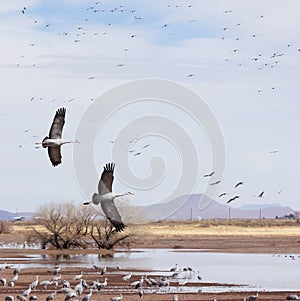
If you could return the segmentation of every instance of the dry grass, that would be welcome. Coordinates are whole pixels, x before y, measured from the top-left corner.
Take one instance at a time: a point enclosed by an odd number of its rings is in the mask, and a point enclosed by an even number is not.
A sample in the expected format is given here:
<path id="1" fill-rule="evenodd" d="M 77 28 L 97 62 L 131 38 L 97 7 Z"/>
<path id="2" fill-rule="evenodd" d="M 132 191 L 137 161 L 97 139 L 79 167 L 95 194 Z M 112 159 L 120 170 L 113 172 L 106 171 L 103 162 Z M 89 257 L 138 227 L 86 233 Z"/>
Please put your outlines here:
<path id="1" fill-rule="evenodd" d="M 144 233 L 148 235 L 161 236 L 159 235 L 170 236 L 184 236 L 188 235 L 192 236 L 213 235 L 225 235 L 276 236 L 300 236 L 300 223 L 295 220 L 255 220 L 214 220 L 192 221 L 162 221 L 133 225 L 128 225 L 127 231 L 133 233 Z M 32 227 L 36 228 L 39 232 L 45 230 L 42 225 L 35 224 L 32 221 L 28 222 L 17 222 L 12 225 L 12 233 L 27 235 L 32 231 Z"/>
<path id="2" fill-rule="evenodd" d="M 134 227 L 134 231 L 142 232 L 146 234 L 158 236 L 162 235 L 167 236 L 185 236 L 187 235 L 192 236 L 213 235 L 220 236 L 228 235 L 263 236 L 300 236 L 300 224 L 296 221 L 274 220 L 234 220 L 230 221 L 222 220 L 206 220 L 204 221 L 167 221 L 138 225 Z M 132 231 L 131 227 L 128 228 Z"/>

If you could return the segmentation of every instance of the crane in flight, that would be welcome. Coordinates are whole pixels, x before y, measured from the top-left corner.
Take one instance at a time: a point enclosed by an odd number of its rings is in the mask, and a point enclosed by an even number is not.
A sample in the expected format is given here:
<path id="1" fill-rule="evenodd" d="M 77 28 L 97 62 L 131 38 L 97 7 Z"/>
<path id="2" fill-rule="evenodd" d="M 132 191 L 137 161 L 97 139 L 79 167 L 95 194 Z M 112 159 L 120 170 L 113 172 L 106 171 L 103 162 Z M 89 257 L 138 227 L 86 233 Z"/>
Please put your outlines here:
<path id="1" fill-rule="evenodd" d="M 76 140 L 72 141 L 68 140 L 63 140 L 62 137 L 62 131 L 65 123 L 65 119 L 66 109 L 64 108 L 59 108 L 56 112 L 49 132 L 49 136 L 46 136 L 41 143 L 36 143 L 36 148 L 48 148 L 48 154 L 51 162 L 54 167 L 62 163 L 61 148 L 62 144 L 73 143 L 78 143 L 80 142 Z"/>
<path id="2" fill-rule="evenodd" d="M 86 202 L 82 204 L 87 205 L 93 203 L 95 206 L 100 204 L 103 211 L 106 217 L 111 223 L 115 228 L 118 233 L 124 230 L 125 226 L 114 202 L 115 199 L 123 196 L 130 195 L 134 194 L 131 192 L 127 192 L 122 194 L 118 194 L 112 191 L 112 186 L 114 179 L 113 173 L 114 173 L 115 163 L 107 163 L 104 167 L 98 186 L 98 193 L 94 193 L 92 197 L 92 201 Z"/>

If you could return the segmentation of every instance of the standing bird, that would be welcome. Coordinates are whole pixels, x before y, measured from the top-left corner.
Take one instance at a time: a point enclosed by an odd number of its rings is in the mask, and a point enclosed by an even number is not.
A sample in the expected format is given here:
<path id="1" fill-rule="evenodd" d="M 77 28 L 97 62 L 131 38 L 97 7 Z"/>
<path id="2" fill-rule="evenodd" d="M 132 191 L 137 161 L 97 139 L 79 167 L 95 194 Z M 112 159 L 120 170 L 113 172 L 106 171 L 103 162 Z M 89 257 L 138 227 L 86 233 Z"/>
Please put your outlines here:
<path id="1" fill-rule="evenodd" d="M 109 300 L 112 301 L 118 301 L 122 300 L 123 296 L 122 298 L 122 294 L 120 294 L 120 296 L 113 297 Z"/>
<path id="2" fill-rule="evenodd" d="M 142 289 L 143 288 L 139 288 L 139 292 L 138 292 L 140 299 L 143 297 L 144 293 Z"/>
<path id="3" fill-rule="evenodd" d="M 226 202 L 228 204 L 233 201 L 239 198 L 239 196 L 235 196 L 231 198 Z"/>
<path id="4" fill-rule="evenodd" d="M 176 294 L 174 295 L 173 296 L 173 301 L 178 301 L 178 295 Z"/>
<path id="5" fill-rule="evenodd" d="M 76 274 L 73 278 L 73 280 L 80 280 L 81 279 L 83 275 L 83 271 L 81 271 L 81 273 L 77 275 Z"/>
<path id="6" fill-rule="evenodd" d="M 31 289 L 35 289 L 38 285 L 39 281 L 38 280 L 39 276 L 36 276 L 36 280 L 31 283 L 30 285 Z"/>
<path id="7" fill-rule="evenodd" d="M 125 226 L 117 209 L 114 203 L 114 199 L 127 195 L 131 195 L 134 193 L 129 192 L 122 194 L 117 194 L 112 191 L 112 185 L 114 178 L 113 174 L 115 165 L 114 163 L 107 163 L 104 167 L 98 186 L 98 194 L 94 193 L 92 197 L 92 201 L 83 203 L 85 205 L 92 203 L 96 205 L 101 204 L 101 207 L 104 213 L 107 218 L 115 228 L 118 233 L 124 230 Z"/>
<path id="8" fill-rule="evenodd" d="M 255 301 L 258 297 L 258 292 L 256 292 L 256 295 L 252 295 L 249 297 L 249 301 Z"/>
<path id="9" fill-rule="evenodd" d="M 81 300 L 82 301 L 89 301 L 92 295 L 93 291 L 93 289 L 90 289 L 89 294 L 85 295 Z"/>
<path id="10" fill-rule="evenodd" d="M 286 299 L 287 300 L 299 300 L 299 296 L 296 294 L 289 294 Z"/>
<path id="11" fill-rule="evenodd" d="M 48 154 L 51 162 L 54 167 L 62 163 L 61 158 L 62 160 L 61 151 L 61 145 L 68 143 L 78 143 L 80 142 L 76 140 L 74 141 L 67 141 L 62 139 L 62 132 L 65 121 L 66 108 L 59 108 L 56 112 L 50 129 L 49 136 L 50 137 L 46 136 L 43 140 L 42 143 L 36 143 L 36 148 L 41 148 L 39 147 L 48 148 Z"/>
<path id="12" fill-rule="evenodd" d="M 130 273 L 122 277 L 122 280 L 125 281 L 129 281 L 132 275 L 131 271 Z"/>
<path id="13" fill-rule="evenodd" d="M 22 296 L 27 297 L 31 292 L 31 285 L 29 285 L 29 288 L 27 290 L 23 291 Z"/>

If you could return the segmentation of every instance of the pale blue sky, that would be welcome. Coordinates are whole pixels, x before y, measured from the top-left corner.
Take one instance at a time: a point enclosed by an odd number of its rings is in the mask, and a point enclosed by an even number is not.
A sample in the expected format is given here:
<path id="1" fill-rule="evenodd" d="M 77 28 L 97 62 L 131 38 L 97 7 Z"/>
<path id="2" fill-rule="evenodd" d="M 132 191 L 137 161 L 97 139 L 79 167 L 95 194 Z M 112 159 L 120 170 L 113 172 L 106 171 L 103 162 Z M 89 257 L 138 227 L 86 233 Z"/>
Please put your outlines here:
<path id="1" fill-rule="evenodd" d="M 216 195 L 224 191 L 242 196 L 233 206 L 262 202 L 267 203 L 279 203 L 300 210 L 297 194 L 300 167 L 298 135 L 299 128 L 300 28 L 298 20 L 299 2 L 295 0 L 284 1 L 160 1 L 153 6 L 153 1 L 98 1 L 77 0 L 53 1 L 20 1 L 14 0 L 0 4 L 0 42 L 1 46 L 0 69 L 1 91 L 0 130 L 3 146 L 0 151 L 2 162 L 0 177 L 1 184 L 0 209 L 12 211 L 34 211 L 41 205 L 51 201 L 74 201 L 80 204 L 85 198 L 81 193 L 73 171 L 72 155 L 73 145 L 63 146 L 63 164 L 56 168 L 51 167 L 46 151 L 34 149 L 34 144 L 47 135 L 56 109 L 62 106 L 68 108 L 63 136 L 67 139 L 73 139 L 81 117 L 95 99 L 116 86 L 133 80 L 149 78 L 170 80 L 182 85 L 196 93 L 205 101 L 218 121 L 223 134 L 226 150 L 225 173 Z M 151 113 L 166 116 L 182 125 L 195 143 L 199 158 L 198 176 L 195 192 L 204 192 L 210 182 L 202 175 L 211 171 L 212 165 L 209 144 L 203 132 L 188 115 L 184 116 L 183 111 L 145 101 L 136 108 L 126 107 L 108 120 L 99 136 L 95 149 L 101 149 L 101 156 L 95 155 L 96 168 L 100 172 L 103 164 L 110 160 L 113 144 L 109 143 L 128 122 L 130 112 L 135 112 L 136 118 Z M 151 140 L 151 146 L 144 150 L 140 156 L 128 156 L 129 163 L 137 176 L 145 177 L 149 175 L 150 161 L 153 156 L 162 156 L 166 165 L 166 176 L 158 187 L 146 191 L 136 189 L 132 201 L 137 204 L 152 203 L 164 199 L 180 180 L 180 152 L 165 140 L 150 135 L 134 145 L 139 149 Z M 115 191 L 129 190 L 117 177 L 115 183 Z M 240 180 L 246 182 L 238 192 L 234 190 L 233 185 Z M 252 196 L 265 190 L 265 199 L 258 199 Z M 228 198 L 215 198 L 223 204 Z M 218 175 L 210 181 L 219 180 Z M 274 191 L 284 190 L 280 195 Z M 26 5 L 25 14 L 21 12 Z"/>

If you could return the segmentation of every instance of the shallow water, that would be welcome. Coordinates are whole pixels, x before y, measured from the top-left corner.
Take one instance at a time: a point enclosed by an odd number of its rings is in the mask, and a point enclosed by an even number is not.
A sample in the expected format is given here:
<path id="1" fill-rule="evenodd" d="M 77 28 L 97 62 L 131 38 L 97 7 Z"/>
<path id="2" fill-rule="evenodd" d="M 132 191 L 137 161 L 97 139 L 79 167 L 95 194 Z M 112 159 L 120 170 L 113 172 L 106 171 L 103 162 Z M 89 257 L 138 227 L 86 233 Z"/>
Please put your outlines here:
<path id="1" fill-rule="evenodd" d="M 90 267 L 94 264 L 102 266 L 113 267 L 119 266 L 122 269 L 145 269 L 161 271 L 159 274 L 164 274 L 169 275 L 169 269 L 177 263 L 178 268 L 191 267 L 196 272 L 181 272 L 179 276 L 181 279 L 189 278 L 188 282 L 198 282 L 197 275 L 201 276 L 203 282 L 222 283 L 240 285 L 246 285 L 245 289 L 262 290 L 300 290 L 300 258 L 298 254 L 292 258 L 288 255 L 252 254 L 236 254 L 205 252 L 192 250 L 180 250 L 176 251 L 168 249 L 140 249 L 136 250 L 116 252 L 113 258 L 103 258 L 96 254 L 61 256 L 57 258 L 39 255 L 28 257 L 28 264 L 23 264 L 24 269 L 25 267 L 45 266 L 44 264 L 38 265 L 30 262 L 32 259 L 39 260 L 51 259 L 52 264 L 45 264 L 50 267 L 55 263 L 60 262 L 62 266 Z M 206 287 L 202 291 L 218 291 L 217 287 L 212 288 Z M 234 291 L 238 290 L 241 291 L 241 287 L 231 287 L 227 290 Z"/>

